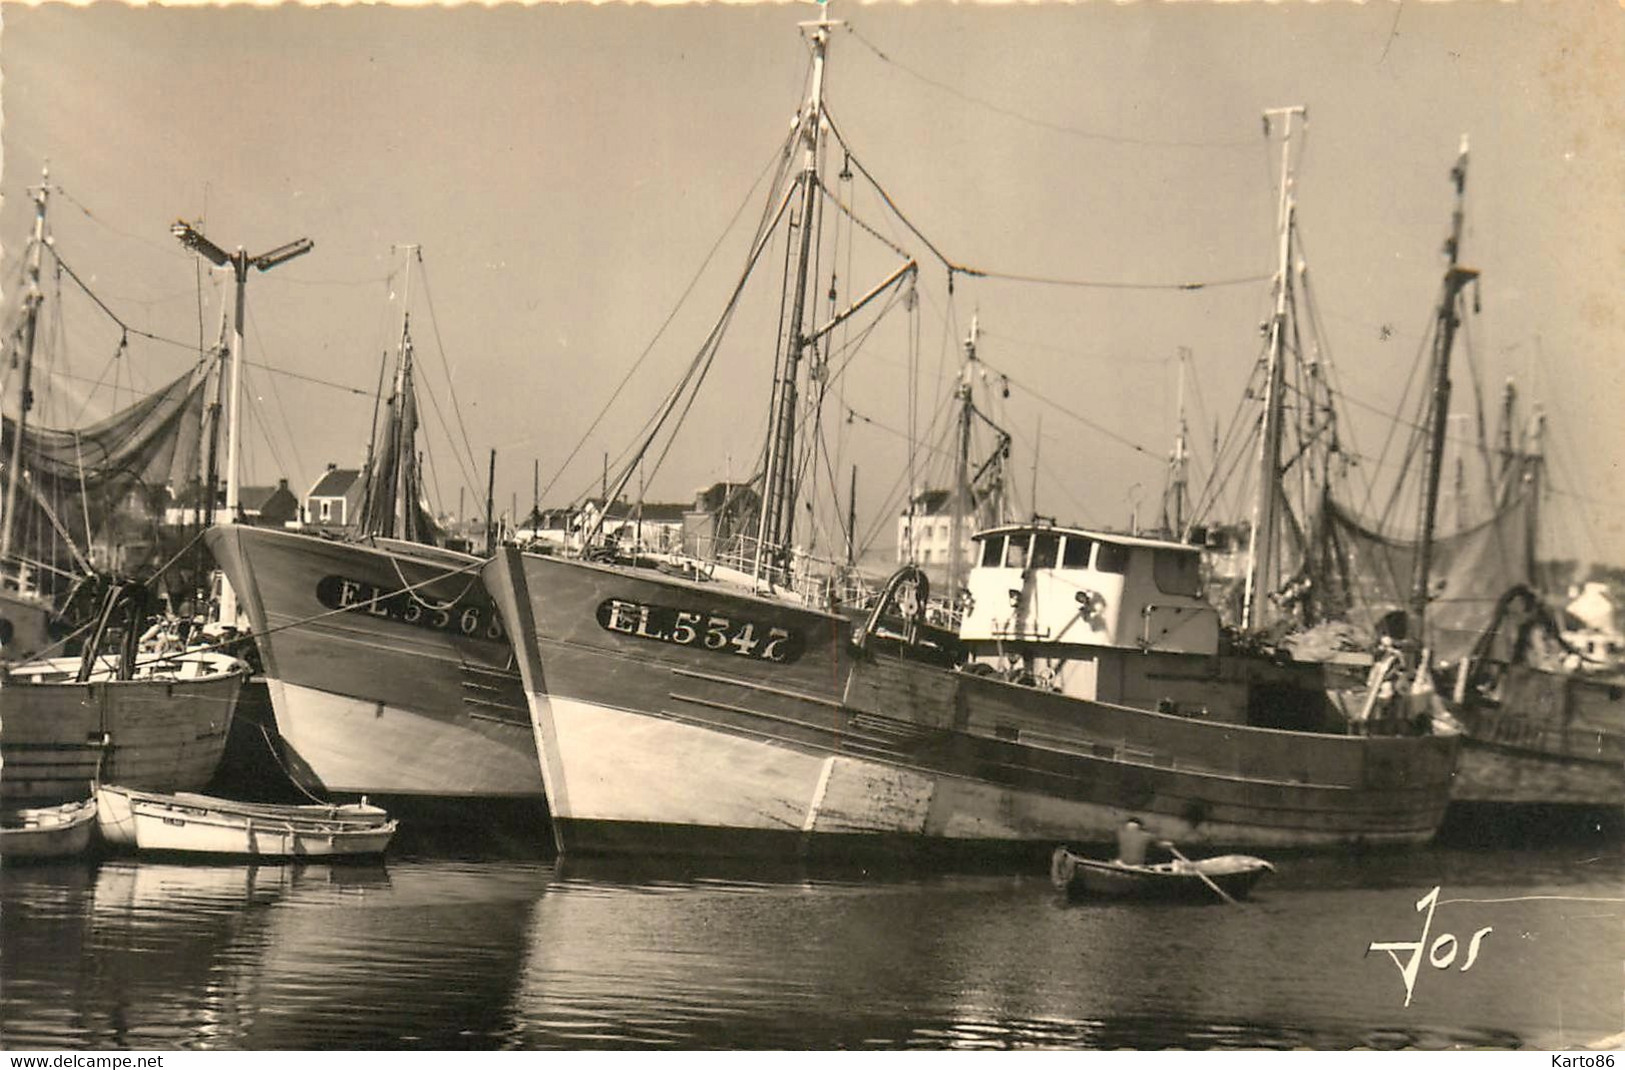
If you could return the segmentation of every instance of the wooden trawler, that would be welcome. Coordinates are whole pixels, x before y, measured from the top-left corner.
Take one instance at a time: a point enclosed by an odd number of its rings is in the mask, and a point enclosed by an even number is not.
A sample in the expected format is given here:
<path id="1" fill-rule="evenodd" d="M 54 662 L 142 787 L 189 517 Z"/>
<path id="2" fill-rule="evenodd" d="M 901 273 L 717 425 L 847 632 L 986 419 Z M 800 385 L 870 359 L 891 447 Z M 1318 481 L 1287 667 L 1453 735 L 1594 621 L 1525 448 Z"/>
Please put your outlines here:
<path id="1" fill-rule="evenodd" d="M 223 654 L 199 652 L 158 660 L 128 670 L 99 657 L 85 673 L 87 658 L 46 659 L 12 667 L 0 681 L 0 792 L 7 800 L 59 800 L 83 798 L 97 777 L 114 778 L 136 787 L 159 791 L 199 789 L 208 784 L 220 763 L 237 699 L 249 671 L 241 661 Z"/>
<path id="2" fill-rule="evenodd" d="M 912 567 L 895 574 L 865 620 L 791 593 L 799 368 L 809 366 L 809 397 L 818 390 L 819 338 L 870 300 L 913 277 L 913 259 L 821 328 L 806 323 L 813 227 L 819 215 L 824 62 L 831 20 L 805 24 L 813 55 L 812 89 L 792 135 L 801 165 L 769 203 L 772 220 L 796 203 L 800 255 L 783 308 L 791 310 L 777 364 L 753 589 L 654 568 L 501 550 L 484 570 L 522 671 L 557 845 L 563 852 L 752 854 L 965 852 L 981 860 L 1007 853 L 1045 859 L 1056 842 L 1107 842 L 1131 809 L 1156 835 L 1192 844 L 1316 848 L 1427 842 L 1443 818 L 1458 741 L 1449 736 L 1356 734 L 1327 697 L 1323 666 L 1294 672 L 1222 651 L 1216 614 L 1196 590 L 1197 548 L 1180 544 L 1034 523 L 984 531 L 968 585 L 973 602 L 956 635 L 928 627 L 926 576 Z"/>
<path id="3" fill-rule="evenodd" d="M 1443 735 L 1380 736 L 1260 727 L 1247 722 L 1263 710 L 1329 722 L 1338 716 L 1327 696 L 1251 659 L 1220 654 L 1215 612 L 1182 582 L 1195 574 L 1196 548 L 1072 529 L 1025 526 L 982 534 L 983 553 L 1000 559 L 970 572 L 973 607 L 959 633 L 973 659 L 961 668 L 943 664 L 943 648 L 890 637 L 917 629 L 922 575 L 900 574 L 886 591 L 891 612 L 856 625 L 846 616 L 634 570 L 503 550 L 487 568 L 487 579 L 518 642 L 560 851 L 609 852 L 794 853 L 818 849 L 1016 848 L 1043 853 L 1058 840 L 1107 843 L 1130 810 L 1158 835 L 1194 844 L 1287 848 L 1414 844 L 1430 840 L 1443 817 L 1459 740 Z M 1029 564 L 1010 557 L 1024 543 Z"/>
<path id="4" fill-rule="evenodd" d="M 294 774 L 308 789 L 334 795 L 406 797 L 427 801 L 494 800 L 539 804 L 544 796 L 522 692 L 502 624 L 477 577 L 482 558 L 436 545 L 438 530 L 422 499 L 416 442 L 417 414 L 410 321 L 403 317 L 392 390 L 370 448 L 359 518 L 340 539 L 312 533 L 222 524 L 205 533 L 206 542 L 245 612 L 261 657 L 279 735 Z M 410 294 L 411 261 L 403 288 Z"/>
<path id="5" fill-rule="evenodd" d="M 234 525 L 211 528 L 205 540 L 241 601 L 261 656 L 279 735 L 313 788 L 340 795 L 540 800 L 542 789 L 528 719 L 501 621 L 479 581 L 480 557 L 388 540 L 345 542 L 302 533 Z"/>
<path id="6" fill-rule="evenodd" d="M 50 182 L 43 180 L 33 191 L 36 213 L 27 260 L 28 288 L 18 337 L 22 383 L 17 410 L 2 421 L 6 463 L 0 562 L 6 592 L 0 600 L 0 635 L 8 662 L 0 671 L 0 797 L 15 803 L 82 800 L 97 776 L 113 776 L 139 787 L 166 791 L 204 787 L 219 765 L 247 666 L 220 653 L 148 654 L 138 648 L 150 605 L 146 587 L 136 582 L 108 584 L 81 657 L 46 657 L 38 644 L 40 607 L 71 590 L 92 590 L 94 549 L 124 551 L 125 502 L 146 500 L 145 488 L 183 482 L 192 474 L 211 364 L 207 359 L 158 390 L 95 424 L 68 431 L 31 425 L 31 381 L 41 303 L 41 260 L 46 251 L 57 254 L 45 228 Z M 130 553 L 120 563 L 132 572 L 144 564 Z"/>
<path id="7" fill-rule="evenodd" d="M 1490 625 L 1454 669 L 1451 711 L 1462 723 L 1465 739 L 1452 796 L 1465 809 L 1518 810 L 1625 818 L 1625 679 L 1577 672 L 1541 664 L 1531 650 L 1544 632 L 1549 646 L 1558 629 L 1535 591 L 1517 584 L 1498 600 Z"/>

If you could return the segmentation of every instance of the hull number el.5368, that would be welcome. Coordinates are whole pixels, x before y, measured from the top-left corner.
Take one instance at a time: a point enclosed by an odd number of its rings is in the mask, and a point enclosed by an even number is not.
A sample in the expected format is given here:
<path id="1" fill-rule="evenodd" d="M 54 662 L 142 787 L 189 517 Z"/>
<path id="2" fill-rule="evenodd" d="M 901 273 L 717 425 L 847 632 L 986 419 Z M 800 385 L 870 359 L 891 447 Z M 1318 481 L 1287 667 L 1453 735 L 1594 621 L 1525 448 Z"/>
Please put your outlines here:
<path id="1" fill-rule="evenodd" d="M 423 597 L 403 588 L 387 589 L 374 584 L 339 576 L 328 575 L 319 580 L 316 590 L 317 601 L 330 609 L 357 611 L 426 629 L 474 638 L 502 640 L 505 636 L 501 620 L 491 605 L 460 601 L 441 602 L 432 596 Z"/>
<path id="2" fill-rule="evenodd" d="M 792 662 L 801 655 L 802 641 L 794 632 L 781 626 L 737 618 L 610 598 L 599 605 L 596 614 L 597 623 L 607 631 L 669 644 L 697 647 L 716 652 L 776 663 Z"/>

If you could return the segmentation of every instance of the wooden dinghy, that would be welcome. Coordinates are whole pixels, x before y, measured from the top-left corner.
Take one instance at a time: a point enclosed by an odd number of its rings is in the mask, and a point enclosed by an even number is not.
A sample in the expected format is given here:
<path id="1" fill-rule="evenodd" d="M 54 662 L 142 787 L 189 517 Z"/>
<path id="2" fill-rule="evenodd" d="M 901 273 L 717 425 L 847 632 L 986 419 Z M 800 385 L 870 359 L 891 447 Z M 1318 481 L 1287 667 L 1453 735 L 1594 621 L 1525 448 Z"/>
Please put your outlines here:
<path id="1" fill-rule="evenodd" d="M 382 809 L 367 804 L 292 806 L 240 802 L 195 794 L 165 795 L 104 786 L 99 792 L 111 814 L 102 824 L 104 837 L 140 850 L 207 855 L 272 858 L 323 858 L 369 856 L 383 853 L 399 825 Z"/>
<path id="2" fill-rule="evenodd" d="M 140 791 L 123 786 L 101 785 L 97 789 L 97 820 L 102 839 L 110 845 L 133 848 L 137 846 L 133 804 L 138 800 L 158 804 L 177 804 L 252 818 L 326 822 L 361 828 L 380 826 L 390 822 L 387 811 L 365 802 L 347 805 L 325 804 L 289 805 L 232 800 L 189 792 L 163 793 Z"/>
<path id="3" fill-rule="evenodd" d="M 5 811 L 0 817 L 0 855 L 9 860 L 25 858 L 61 858 L 82 855 L 88 850 L 97 815 L 97 804 L 94 798 L 52 806 Z"/>
<path id="4" fill-rule="evenodd" d="M 1253 856 L 1233 854 L 1195 860 L 1180 859 L 1160 864 L 1132 865 L 1117 861 L 1101 861 L 1076 855 L 1064 847 L 1058 847 L 1052 859 L 1051 878 L 1055 886 L 1075 898 L 1130 899 L 1165 901 L 1214 902 L 1244 898 L 1261 878 L 1275 869 L 1270 862 Z"/>

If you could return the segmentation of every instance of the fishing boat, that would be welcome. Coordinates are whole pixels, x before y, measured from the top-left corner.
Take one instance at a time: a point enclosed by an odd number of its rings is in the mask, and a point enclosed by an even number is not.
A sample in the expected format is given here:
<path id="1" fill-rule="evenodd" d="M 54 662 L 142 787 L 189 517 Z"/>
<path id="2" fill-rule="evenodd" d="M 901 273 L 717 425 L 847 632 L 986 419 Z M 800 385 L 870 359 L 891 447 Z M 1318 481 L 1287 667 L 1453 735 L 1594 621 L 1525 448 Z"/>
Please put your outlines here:
<path id="1" fill-rule="evenodd" d="M 1245 898 L 1261 878 L 1275 870 L 1273 864 L 1257 857 L 1233 854 L 1194 860 L 1175 860 L 1164 863 L 1131 865 L 1118 860 L 1102 861 L 1075 854 L 1061 846 L 1052 857 L 1051 882 L 1071 898 L 1209 902 Z"/>
<path id="2" fill-rule="evenodd" d="M 1578 671 L 1584 660 L 1564 642 L 1558 618 L 1534 589 L 1543 473 L 1543 418 L 1537 414 L 1526 433 L 1518 430 L 1513 385 L 1504 394 L 1499 447 L 1484 440 L 1454 456 L 1453 517 L 1444 509 L 1453 351 L 1479 271 L 1460 265 L 1469 154 L 1465 137 L 1451 175 L 1456 198 L 1440 295 L 1433 314 L 1426 360 L 1426 386 L 1415 416 L 1395 425 L 1415 429 L 1406 455 L 1422 461 L 1395 480 L 1379 518 L 1353 508 L 1338 476 L 1350 467 L 1337 425 L 1342 402 L 1332 391 L 1324 344 L 1309 346 L 1321 367 L 1288 370 L 1285 340 L 1300 329 L 1289 288 L 1279 294 L 1266 381 L 1253 392 L 1265 402 L 1258 451 L 1262 463 L 1237 593 L 1239 628 L 1255 635 L 1287 633 L 1284 657 L 1328 656 L 1304 654 L 1318 628 L 1349 626 L 1371 649 L 1387 638 L 1371 670 L 1406 680 L 1447 713 L 1464 737 L 1452 791 L 1455 816 L 1471 818 L 1476 810 L 1625 815 L 1625 688 L 1620 680 Z M 1470 515 L 1467 462 L 1482 469 L 1488 502 L 1481 516 Z M 1289 382 L 1308 395 L 1296 422 L 1282 416 Z M 1295 240 L 1290 196 L 1284 192 L 1282 251 L 1292 254 Z M 1359 655 L 1344 651 L 1330 655 L 1353 662 Z M 1363 499 L 1381 500 L 1373 487 Z M 1306 488 L 1292 501 L 1291 488 Z"/>
<path id="3" fill-rule="evenodd" d="M 102 824 L 105 836 L 111 827 L 113 843 L 127 843 L 130 836 L 138 851 L 269 858 L 325 858 L 383 854 L 399 825 L 382 810 L 364 803 L 339 806 L 278 806 L 270 804 L 248 804 L 196 794 L 170 795 L 103 788 L 98 794 L 117 808 Z"/>
<path id="4" fill-rule="evenodd" d="M 104 842 L 117 847 L 136 847 L 135 806 L 137 802 L 155 805 L 173 804 L 203 808 L 216 813 L 265 818 L 288 818 L 296 821 L 323 822 L 363 828 L 388 824 L 389 814 L 383 809 L 365 802 L 349 804 L 280 804 L 226 799 L 190 792 L 159 793 L 142 791 L 118 785 L 98 784 L 96 790 L 98 830 Z"/>
<path id="5" fill-rule="evenodd" d="M 417 411 L 410 318 L 405 316 L 397 349 L 393 388 L 368 457 L 360 520 L 337 536 L 225 524 L 207 531 L 206 542 L 242 606 L 261 657 L 280 739 L 288 753 L 290 769 L 307 790 L 329 796 L 413 797 L 428 800 L 505 800 L 541 803 L 543 790 L 523 692 L 503 625 L 478 577 L 483 558 L 436 545 L 438 530 L 422 499 L 416 447 Z M 410 293 L 410 260 L 404 290 Z"/>
<path id="6" fill-rule="evenodd" d="M 810 252 L 825 191 L 819 176 L 826 122 L 822 90 L 831 19 L 804 24 L 812 50 L 812 92 L 798 113 L 792 141 L 799 164 L 770 198 L 766 221 L 796 220 L 786 247 L 799 251 L 785 299 L 752 585 L 741 587 L 628 563 L 500 550 L 484 570 L 523 673 L 556 843 L 561 852 L 744 855 L 853 853 L 1047 857 L 1054 842 L 1109 842 L 1131 808 L 1156 835 L 1188 843 L 1307 848 L 1419 844 L 1432 837 L 1444 813 L 1458 741 L 1433 734 L 1353 734 L 1316 676 L 1311 687 L 1257 659 L 1232 658 L 1220 648 L 1217 615 L 1195 587 L 1198 548 L 1181 543 L 1033 522 L 982 532 L 957 635 L 928 628 L 929 583 L 918 567 L 899 570 L 862 619 L 805 596 L 796 581 L 797 431 L 803 388 L 815 399 L 832 374 L 818 341 L 877 297 L 913 278 L 915 260 L 893 245 L 900 265 L 861 298 L 816 328 L 809 322 Z M 1286 706 L 1313 731 L 1255 725 L 1259 712 Z M 859 156 L 842 143 L 853 170 L 863 171 Z"/>
<path id="7" fill-rule="evenodd" d="M 45 228 L 50 184 L 45 178 L 33 191 L 36 213 L 27 263 L 28 287 L 17 337 L 22 404 L 4 419 L 3 447 L 7 456 L 0 556 L 1 572 L 54 605 L 73 603 L 77 594 L 102 590 L 79 657 L 48 657 L 25 646 L 19 661 L 8 641 L 0 674 L 0 797 L 20 803 L 82 799 L 97 776 L 113 776 L 138 787 L 165 790 L 201 788 L 218 766 L 246 669 L 238 660 L 218 653 L 146 654 L 138 646 L 153 601 L 145 583 L 108 581 L 96 562 L 127 574 L 147 572 L 156 548 L 136 533 L 151 522 L 148 487 L 184 484 L 197 459 L 211 362 L 206 360 L 154 393 L 92 425 L 64 431 L 30 425 L 31 380 L 41 303 L 40 268 L 44 252 L 59 255 Z"/>
<path id="8" fill-rule="evenodd" d="M 0 812 L 0 857 L 13 861 L 23 858 L 61 858 L 82 855 L 87 851 L 96 825 L 97 805 L 93 798 L 49 807 L 25 808 Z"/>

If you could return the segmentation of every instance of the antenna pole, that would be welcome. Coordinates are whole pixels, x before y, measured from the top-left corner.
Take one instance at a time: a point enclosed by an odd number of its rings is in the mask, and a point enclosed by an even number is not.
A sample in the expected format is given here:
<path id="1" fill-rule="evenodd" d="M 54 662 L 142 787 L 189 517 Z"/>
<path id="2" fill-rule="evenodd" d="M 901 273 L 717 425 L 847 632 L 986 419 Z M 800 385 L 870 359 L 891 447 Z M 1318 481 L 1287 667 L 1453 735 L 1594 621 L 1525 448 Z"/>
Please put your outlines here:
<path id="1" fill-rule="evenodd" d="M 225 515 L 218 521 L 223 524 L 235 524 L 240 506 L 241 373 L 244 335 L 247 273 L 250 265 L 263 272 L 311 251 L 314 242 L 307 238 L 301 238 L 252 257 L 239 245 L 233 254 L 227 252 L 185 221 L 178 221 L 170 227 L 172 235 L 184 245 L 219 267 L 231 266 L 236 282 L 234 327 L 232 336 L 230 392 L 228 403 L 228 440 Z M 222 582 L 219 620 L 225 624 L 235 624 L 237 613 L 236 595 L 228 582 Z"/>

